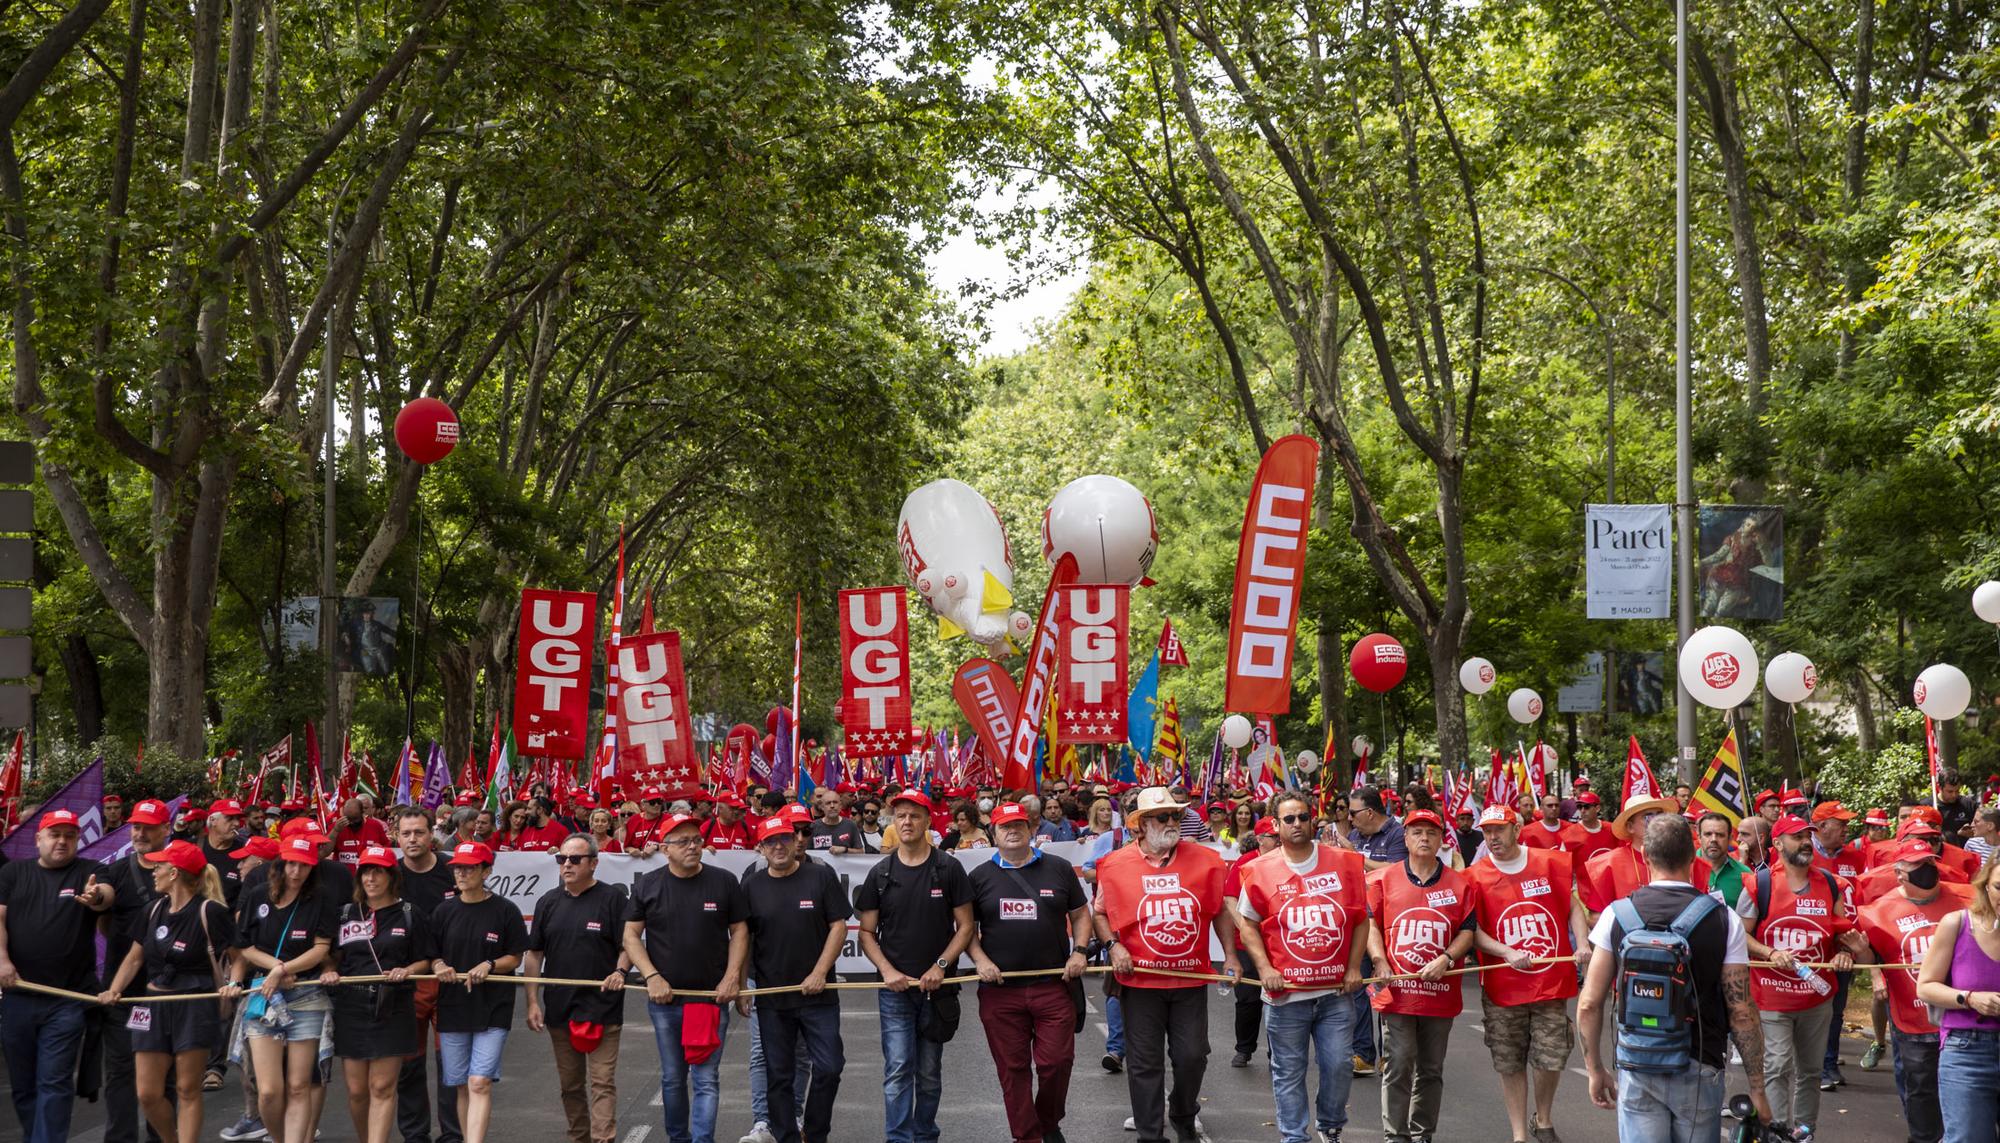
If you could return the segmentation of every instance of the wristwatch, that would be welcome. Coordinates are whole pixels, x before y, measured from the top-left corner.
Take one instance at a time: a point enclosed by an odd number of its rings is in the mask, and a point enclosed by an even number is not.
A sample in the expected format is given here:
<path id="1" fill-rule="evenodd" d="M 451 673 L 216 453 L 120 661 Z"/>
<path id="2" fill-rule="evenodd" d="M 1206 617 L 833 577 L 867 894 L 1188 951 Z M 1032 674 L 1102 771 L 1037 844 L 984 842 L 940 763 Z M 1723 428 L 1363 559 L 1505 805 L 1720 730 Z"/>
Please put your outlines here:
<path id="1" fill-rule="evenodd" d="M 943 958 L 939 958 L 935 963 L 936 967 L 942 970 L 948 970 L 950 966 L 949 962 Z"/>
<path id="2" fill-rule="evenodd" d="M 1971 1007 L 1969 1003 L 1969 992 L 1962 991 L 1957 994 L 1957 1000 L 1958 1006 L 1962 1009 L 1968 1009 Z"/>

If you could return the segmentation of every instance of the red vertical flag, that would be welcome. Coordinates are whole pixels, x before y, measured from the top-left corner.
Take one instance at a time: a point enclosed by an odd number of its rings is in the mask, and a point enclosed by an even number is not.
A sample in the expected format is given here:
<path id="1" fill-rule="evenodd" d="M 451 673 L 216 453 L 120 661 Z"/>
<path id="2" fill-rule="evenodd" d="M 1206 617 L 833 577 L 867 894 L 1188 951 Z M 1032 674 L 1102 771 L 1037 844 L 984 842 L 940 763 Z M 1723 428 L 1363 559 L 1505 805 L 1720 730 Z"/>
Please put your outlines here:
<path id="1" fill-rule="evenodd" d="M 1630 736 L 1628 747 L 1628 757 L 1623 780 L 1620 808 L 1635 796 L 1651 799 L 1661 796 L 1661 790 L 1644 756 L 1635 736 Z"/>
<path id="2" fill-rule="evenodd" d="M 842 590 L 839 594 L 842 688 L 839 710 L 844 733 L 843 753 L 854 758 L 906 751 L 912 732 L 912 696 L 909 659 L 909 632 L 906 591 L 899 587 Z"/>
<path id="3" fill-rule="evenodd" d="M 1226 707 L 1231 711 L 1277 715 L 1290 712 L 1291 671 L 1320 446 L 1308 436 L 1291 435 L 1274 442 L 1259 465 L 1246 509 L 1239 545 L 1226 672 Z"/>
<path id="4" fill-rule="evenodd" d="M 1058 634 L 1061 648 L 1055 692 L 1057 725 L 1063 742 L 1123 742 L 1126 738 L 1128 690 L 1129 586 L 1096 584 L 1066 586 L 1059 590 Z"/>
<path id="5" fill-rule="evenodd" d="M 1177 632 L 1173 629 L 1170 619 L 1164 620 L 1158 646 L 1162 667 L 1188 667 L 1189 663 L 1184 647 Z"/>
<path id="6" fill-rule="evenodd" d="M 1046 708 L 1047 697 L 1060 647 L 1057 634 L 1056 605 L 1061 589 L 1074 583 L 1078 573 L 1078 564 L 1073 554 L 1064 553 L 1053 567 L 1019 690 L 1018 711 L 1005 758 L 994 760 L 1007 789 L 1035 788 L 1034 750 L 1040 735 L 1040 720 L 1036 715 Z"/>
<path id="7" fill-rule="evenodd" d="M 642 785 L 657 781 L 681 786 L 699 780 L 699 761 L 695 752 L 679 632 L 669 631 L 623 639 L 619 647 L 620 698 L 616 712 L 624 744 L 620 750 L 619 772 L 626 777 L 641 776 Z"/>

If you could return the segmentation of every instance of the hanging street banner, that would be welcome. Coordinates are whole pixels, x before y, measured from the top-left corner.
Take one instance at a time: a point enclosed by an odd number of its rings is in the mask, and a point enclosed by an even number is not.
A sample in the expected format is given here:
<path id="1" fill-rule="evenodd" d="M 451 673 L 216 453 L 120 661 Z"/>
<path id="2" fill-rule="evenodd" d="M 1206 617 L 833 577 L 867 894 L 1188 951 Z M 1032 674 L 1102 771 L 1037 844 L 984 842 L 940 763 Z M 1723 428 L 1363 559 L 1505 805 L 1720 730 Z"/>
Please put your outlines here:
<path id="1" fill-rule="evenodd" d="M 700 780 L 700 763 L 695 750 L 679 632 L 665 631 L 646 635 L 625 636 L 617 651 L 620 686 L 617 715 L 620 740 L 619 772 L 629 785 L 684 785 Z"/>
<path id="2" fill-rule="evenodd" d="M 1696 572 L 1701 615 L 1726 619 L 1775 620 L 1782 618 L 1784 586 L 1783 508 L 1774 507 L 1702 505 L 1699 511 L 1699 542 Z"/>
<path id="3" fill-rule="evenodd" d="M 1091 584 L 1063 587 L 1059 593 L 1058 629 L 1062 648 L 1056 690 L 1056 718 L 1062 740 L 1067 743 L 1124 742 L 1128 719 L 1129 676 L 1128 659 L 1130 588 L 1124 585 Z"/>
<path id="4" fill-rule="evenodd" d="M 1230 626 L 1225 707 L 1234 713 L 1276 715 L 1290 713 L 1291 673 L 1320 445 L 1303 435 L 1291 435 L 1274 442 L 1261 461 L 1252 486 L 1240 539 Z"/>
<path id="5" fill-rule="evenodd" d="M 1020 696 L 1014 680 L 1003 665 L 991 659 L 977 658 L 964 663 L 956 673 L 952 686 L 954 698 L 974 730 L 985 759 L 1005 758 L 1020 708 Z"/>
<path id="6" fill-rule="evenodd" d="M 1603 709 L 1605 689 L 1605 656 L 1603 652 L 1588 652 L 1570 681 L 1558 689 L 1556 707 L 1558 713 L 1597 713 Z"/>
<path id="7" fill-rule="evenodd" d="M 912 735 L 912 695 L 909 658 L 909 630 L 906 592 L 900 587 L 841 590 L 838 595 L 842 682 L 839 716 L 844 730 L 843 750 L 851 758 L 906 753 Z"/>
<path id="8" fill-rule="evenodd" d="M 1626 505 L 1587 504 L 1585 554 L 1587 617 L 1593 619 L 1666 618 L 1670 616 L 1671 592 L 1672 539 L 1669 504 Z"/>
<path id="9" fill-rule="evenodd" d="M 593 593 L 529 588 L 522 592 L 518 633 L 518 653 L 512 729 L 524 753 L 565 758 L 585 757 L 592 654 L 596 628 L 596 598 Z"/>

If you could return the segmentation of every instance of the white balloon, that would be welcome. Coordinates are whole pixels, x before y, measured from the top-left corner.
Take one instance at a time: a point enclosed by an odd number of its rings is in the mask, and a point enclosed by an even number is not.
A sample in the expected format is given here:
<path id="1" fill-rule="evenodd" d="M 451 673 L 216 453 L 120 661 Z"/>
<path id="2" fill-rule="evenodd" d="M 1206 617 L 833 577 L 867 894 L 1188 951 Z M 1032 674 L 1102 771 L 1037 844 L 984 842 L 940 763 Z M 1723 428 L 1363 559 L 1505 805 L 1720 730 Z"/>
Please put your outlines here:
<path id="1" fill-rule="evenodd" d="M 1718 709 L 1731 709 L 1745 701 L 1755 689 L 1759 674 L 1759 661 L 1755 649 L 1746 637 L 1732 628 L 1718 625 L 1701 628 L 1694 632 L 1682 646 L 1677 660 L 1680 680 L 1691 696 L 1704 705 Z"/>
<path id="2" fill-rule="evenodd" d="M 1805 656 L 1795 652 L 1783 652 L 1773 657 L 1765 671 L 1765 685 L 1772 697 L 1783 703 L 1792 704 L 1806 701 L 1815 690 L 1817 682 L 1815 665 Z"/>
<path id="3" fill-rule="evenodd" d="M 1474 696 L 1485 694 L 1493 687 L 1497 678 L 1496 670 L 1490 661 L 1481 657 L 1474 657 L 1466 660 L 1461 666 L 1459 672 L 1459 680 L 1463 689 Z"/>
<path id="4" fill-rule="evenodd" d="M 1977 616 L 1984 621 L 1995 624 L 2000 624 L 2000 581 L 1988 581 L 1981 584 L 1975 589 L 1972 599 L 1973 608 Z"/>
<path id="5" fill-rule="evenodd" d="M 1930 718 L 1941 721 L 1952 719 L 1963 713 L 1969 704 L 1971 696 L 1970 682 L 1962 670 L 1950 664 L 1933 664 L 1918 675 L 1912 692 L 1917 707 Z"/>
<path id="6" fill-rule="evenodd" d="M 1009 544 L 996 509 L 975 489 L 961 481 L 941 478 L 912 491 L 902 504 L 896 535 L 909 579 L 940 619 L 950 622 L 987 649 L 999 648 L 1011 633 L 1024 637 L 1033 622 L 1022 612 L 1010 610 L 1013 569 Z M 1000 590 L 993 591 L 988 576 Z"/>
<path id="7" fill-rule="evenodd" d="M 1508 714 L 1519 723 L 1526 724 L 1534 722 L 1542 716 L 1544 708 L 1542 699 L 1534 690 L 1524 687 L 1517 689 L 1510 694 L 1507 701 Z"/>
<path id="8" fill-rule="evenodd" d="M 1366 753 L 1372 753 L 1373 746 L 1370 740 L 1365 736 L 1357 735 L 1351 741 L 1350 745 L 1352 753 L 1357 756 Z"/>
<path id="9" fill-rule="evenodd" d="M 1225 746 L 1232 749 L 1240 749 L 1250 743 L 1252 735 L 1252 725 L 1249 719 L 1241 715 L 1229 715 L 1222 723 L 1222 737 Z"/>
<path id="10" fill-rule="evenodd" d="M 1315 751 L 1308 749 L 1299 752 L 1293 759 L 1294 766 L 1302 773 L 1311 774 L 1318 770 L 1321 760 Z"/>
<path id="11" fill-rule="evenodd" d="M 1117 477 L 1099 474 L 1082 477 L 1063 487 L 1051 500 L 1043 519 L 1043 555 L 1052 567 L 1064 552 L 1074 555 L 1078 562 L 1079 582 L 1136 585 L 1147 575 L 1158 548 L 1157 524 L 1149 501 L 1136 487 Z"/>

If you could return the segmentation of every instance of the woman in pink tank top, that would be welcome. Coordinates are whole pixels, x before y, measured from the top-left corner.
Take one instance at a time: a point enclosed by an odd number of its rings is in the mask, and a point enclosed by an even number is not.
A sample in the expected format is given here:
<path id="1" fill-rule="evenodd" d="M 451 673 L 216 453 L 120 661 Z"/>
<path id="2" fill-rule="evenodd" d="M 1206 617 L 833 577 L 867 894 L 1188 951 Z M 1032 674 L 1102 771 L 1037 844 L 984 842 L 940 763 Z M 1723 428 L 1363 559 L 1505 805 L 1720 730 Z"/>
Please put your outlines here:
<path id="1" fill-rule="evenodd" d="M 1923 960 L 1918 983 L 1918 998 L 1939 1010 L 1940 1042 L 1936 1079 L 1943 1114 L 1945 1143 L 1992 1143 L 2000 1117 L 2000 880 L 1995 879 L 2000 867 L 1990 858 L 1973 878 L 1970 908 L 1941 921 Z"/>

